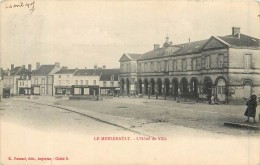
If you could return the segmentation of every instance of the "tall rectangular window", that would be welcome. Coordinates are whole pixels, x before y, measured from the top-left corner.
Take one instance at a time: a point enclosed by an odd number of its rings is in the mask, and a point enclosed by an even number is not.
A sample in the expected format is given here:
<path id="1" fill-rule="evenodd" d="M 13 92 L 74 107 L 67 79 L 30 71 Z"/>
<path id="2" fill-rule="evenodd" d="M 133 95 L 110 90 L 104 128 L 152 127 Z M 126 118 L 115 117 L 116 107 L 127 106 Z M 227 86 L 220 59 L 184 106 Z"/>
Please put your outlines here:
<path id="1" fill-rule="evenodd" d="M 93 85 L 96 85 L 96 80 L 93 80 Z"/>
<path id="2" fill-rule="evenodd" d="M 224 55 L 223 54 L 219 54 L 221 55 L 218 55 L 218 68 L 223 68 L 224 59 Z"/>
<path id="3" fill-rule="evenodd" d="M 45 78 L 42 78 L 42 84 L 45 84 Z"/>
<path id="4" fill-rule="evenodd" d="M 88 80 L 86 80 L 85 83 L 85 85 L 88 85 Z"/>
<path id="5" fill-rule="evenodd" d="M 245 54 L 244 58 L 245 56 L 244 60 L 245 58 L 245 69 L 250 69 L 252 66 L 252 55 L 250 54 Z"/>
<path id="6" fill-rule="evenodd" d="M 83 80 L 81 80 L 80 83 L 80 85 L 83 85 Z"/>
<path id="7" fill-rule="evenodd" d="M 38 78 L 35 78 L 35 84 L 38 85 Z"/>
<path id="8" fill-rule="evenodd" d="M 153 72 L 154 70 L 154 64 L 155 63 L 151 62 L 150 67 L 150 71 Z"/>
<path id="9" fill-rule="evenodd" d="M 196 58 L 192 60 L 192 70 L 197 70 L 197 59 Z"/>
<path id="10" fill-rule="evenodd" d="M 185 71 L 187 70 L 187 60 L 185 59 L 183 60 L 182 61 L 182 70 Z"/>
<path id="11" fill-rule="evenodd" d="M 205 67 L 206 69 L 210 69 L 210 56 L 206 56 L 205 59 Z"/>
<path id="12" fill-rule="evenodd" d="M 78 85 L 78 80 L 75 80 L 75 85 Z"/>
<path id="13" fill-rule="evenodd" d="M 157 65 L 157 71 L 160 72 L 161 70 L 161 62 L 158 62 Z"/>
<path id="14" fill-rule="evenodd" d="M 141 63 L 141 72 L 144 72 L 144 63 Z"/>
<path id="15" fill-rule="evenodd" d="M 138 71 L 141 72 L 141 63 L 138 63 Z"/>
<path id="16" fill-rule="evenodd" d="M 176 71 L 177 69 L 177 60 L 174 60 L 173 63 L 173 70 Z"/>
<path id="17" fill-rule="evenodd" d="M 106 84 L 108 83 L 104 82 L 103 83 L 103 87 L 106 87 Z"/>
<path id="18" fill-rule="evenodd" d="M 169 65 L 168 61 L 164 61 L 166 62 L 163 64 L 165 64 L 165 68 L 164 69 L 166 72 L 169 71 Z"/>

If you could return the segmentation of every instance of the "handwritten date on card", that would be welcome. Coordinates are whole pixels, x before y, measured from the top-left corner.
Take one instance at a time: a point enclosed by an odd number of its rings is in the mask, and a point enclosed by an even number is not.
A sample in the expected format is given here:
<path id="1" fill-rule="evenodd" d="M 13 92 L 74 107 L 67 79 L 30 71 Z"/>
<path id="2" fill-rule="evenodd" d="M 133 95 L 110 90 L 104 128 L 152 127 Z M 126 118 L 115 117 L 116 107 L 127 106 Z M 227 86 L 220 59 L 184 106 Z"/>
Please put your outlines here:
<path id="1" fill-rule="evenodd" d="M 8 9 L 24 8 L 28 9 L 28 10 L 30 13 L 31 15 L 35 10 L 35 1 L 29 2 L 25 1 L 27 2 L 21 1 L 16 1 L 12 2 L 6 5 L 5 8 Z"/>

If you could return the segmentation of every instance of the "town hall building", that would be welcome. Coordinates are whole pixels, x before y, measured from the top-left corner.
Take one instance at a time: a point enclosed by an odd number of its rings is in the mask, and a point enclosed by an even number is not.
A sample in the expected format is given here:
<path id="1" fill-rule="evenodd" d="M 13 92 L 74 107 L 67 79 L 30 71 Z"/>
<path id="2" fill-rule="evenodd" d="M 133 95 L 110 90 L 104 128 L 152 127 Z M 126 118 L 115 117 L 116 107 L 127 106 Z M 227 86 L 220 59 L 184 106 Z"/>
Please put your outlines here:
<path id="1" fill-rule="evenodd" d="M 253 94 L 260 95 L 260 52 L 259 39 L 242 34 L 239 27 L 233 27 L 231 35 L 223 36 L 212 36 L 208 39 L 204 40 L 175 45 L 170 42 L 168 35 L 162 47 L 155 43 L 154 49 L 143 54 L 133 54 L 127 53 L 123 54 L 120 60 L 120 73 L 121 93 L 125 95 L 137 94 L 146 95 L 149 97 L 165 97 L 163 98 L 172 97 L 176 99 L 177 97 L 195 99 L 203 99 L 207 100 L 213 96 L 218 102 L 227 103 L 234 100 L 241 100 L 249 98 Z"/>

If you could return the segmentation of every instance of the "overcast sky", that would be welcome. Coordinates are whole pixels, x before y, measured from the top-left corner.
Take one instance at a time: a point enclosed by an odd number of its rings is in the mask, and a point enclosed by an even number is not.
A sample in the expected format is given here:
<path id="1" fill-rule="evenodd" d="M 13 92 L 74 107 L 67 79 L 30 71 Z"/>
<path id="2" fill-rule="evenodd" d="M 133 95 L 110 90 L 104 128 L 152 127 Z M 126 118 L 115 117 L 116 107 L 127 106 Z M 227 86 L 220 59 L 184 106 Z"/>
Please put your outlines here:
<path id="1" fill-rule="evenodd" d="M 152 49 L 155 43 L 162 45 L 168 33 L 170 39 L 174 44 L 178 44 L 188 42 L 189 38 L 193 41 L 206 39 L 213 35 L 222 36 L 231 34 L 231 30 L 232 26 L 236 26 L 241 27 L 241 33 L 260 38 L 260 12 L 259 3 L 255 1 L 200 1 L 124 1 L 76 1 L 62 0 L 60 1 L 35 1 L 34 6 L 35 10 L 30 14 L 30 7 L 6 8 L 11 5 L 18 4 L 23 1 L 6 1 L 1 4 L 1 65 L 5 68 L 10 67 L 10 64 L 21 65 L 32 64 L 34 69 L 37 61 L 43 64 L 52 64 L 57 61 L 63 66 L 67 66 L 70 68 L 93 68 L 93 64 L 105 65 L 109 68 L 119 68 L 119 60 L 123 53 L 144 53 Z"/>

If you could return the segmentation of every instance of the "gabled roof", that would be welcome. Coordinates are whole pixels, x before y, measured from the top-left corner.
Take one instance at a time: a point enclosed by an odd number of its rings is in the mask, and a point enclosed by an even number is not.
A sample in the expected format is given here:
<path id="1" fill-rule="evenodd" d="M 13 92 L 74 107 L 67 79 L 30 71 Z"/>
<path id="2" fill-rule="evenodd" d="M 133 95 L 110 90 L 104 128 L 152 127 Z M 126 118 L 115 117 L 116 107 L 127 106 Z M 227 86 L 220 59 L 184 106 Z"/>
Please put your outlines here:
<path id="1" fill-rule="evenodd" d="M 102 69 L 102 73 L 100 79 L 100 81 L 110 81 L 111 79 L 112 74 L 114 77 L 114 81 L 118 81 L 118 77 L 120 74 L 120 69 Z"/>
<path id="2" fill-rule="evenodd" d="M 143 54 L 139 54 L 127 53 L 127 54 L 130 58 L 131 59 L 137 59 L 141 57 L 142 55 Z"/>
<path id="3" fill-rule="evenodd" d="M 55 67 L 55 65 L 41 65 L 39 69 L 36 70 L 30 75 L 35 76 L 47 76 Z"/>
<path id="4" fill-rule="evenodd" d="M 258 47 L 260 46 L 259 43 L 259 39 L 249 36 L 242 34 L 241 33 L 239 38 L 237 33 L 236 35 L 232 36 L 234 35 L 230 35 L 219 37 L 219 38 L 224 41 L 233 46 L 244 47 Z"/>
<path id="5" fill-rule="evenodd" d="M 138 59 L 143 55 L 141 54 L 127 53 L 124 53 L 121 57 L 119 61 L 123 61 L 136 60 Z"/>
<path id="6" fill-rule="evenodd" d="M 54 74 L 74 74 L 72 73 L 76 72 L 77 69 L 62 69 L 58 71 Z"/>
<path id="7" fill-rule="evenodd" d="M 23 67 L 21 66 L 17 67 L 13 68 L 15 69 L 10 70 L 10 75 L 9 73 L 10 76 L 21 75 L 29 75 L 31 72 Z"/>
<path id="8" fill-rule="evenodd" d="M 87 76 L 100 75 L 102 70 L 103 69 L 79 69 L 72 75 L 77 76 Z"/>

